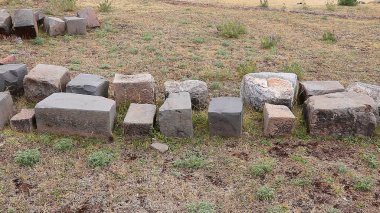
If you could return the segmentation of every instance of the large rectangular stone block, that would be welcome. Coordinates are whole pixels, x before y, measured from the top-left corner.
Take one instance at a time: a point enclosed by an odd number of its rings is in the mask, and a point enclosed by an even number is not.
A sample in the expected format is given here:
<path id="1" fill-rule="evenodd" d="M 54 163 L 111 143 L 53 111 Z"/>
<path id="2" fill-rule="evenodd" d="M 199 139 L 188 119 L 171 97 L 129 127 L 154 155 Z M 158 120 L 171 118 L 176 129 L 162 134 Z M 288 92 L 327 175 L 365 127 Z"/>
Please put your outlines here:
<path id="1" fill-rule="evenodd" d="M 0 130 L 2 130 L 7 123 L 8 125 L 8 123 L 10 119 L 13 115 L 13 102 L 12 97 L 9 92 L 0 92 Z"/>
<path id="2" fill-rule="evenodd" d="M 65 33 L 66 28 L 66 24 L 62 19 L 54 17 L 46 17 L 44 20 L 44 27 L 45 31 L 49 36 L 53 36 L 64 35 Z"/>
<path id="3" fill-rule="evenodd" d="M 295 117 L 294 115 L 287 106 L 281 105 L 274 105 L 266 103 L 264 107 L 264 135 L 267 136 L 277 136 L 290 135 L 292 132 L 294 128 L 295 124 Z"/>
<path id="4" fill-rule="evenodd" d="M 105 78 L 101 76 L 97 75 L 89 74 L 79 74 L 66 85 L 66 92 L 71 93 L 99 96 L 108 97 L 108 95 L 109 81 Z"/>
<path id="5" fill-rule="evenodd" d="M 5 10 L 1 10 L 0 8 L 0 34 L 7 35 L 9 35 L 11 33 L 12 25 L 12 20 L 10 14 Z"/>
<path id="6" fill-rule="evenodd" d="M 40 132 L 47 132 L 61 134 L 65 134 L 87 136 L 111 137 L 116 113 L 116 104 L 113 100 L 98 96 L 93 96 L 70 93 L 55 93 L 37 104 L 35 108 L 35 113 L 37 125 L 37 130 Z"/>
<path id="7" fill-rule="evenodd" d="M 189 92 L 181 92 L 179 93 L 171 93 L 159 110 L 159 124 L 161 133 L 169 137 L 193 137 L 192 111 L 191 100 Z"/>
<path id="8" fill-rule="evenodd" d="M 344 92 L 345 90 L 344 86 L 339 83 L 341 82 L 337 81 L 302 81 L 300 82 L 300 86 L 299 99 L 301 104 L 310 97 L 313 96 L 317 95 L 321 95 L 338 92 Z"/>
<path id="9" fill-rule="evenodd" d="M 130 136 L 141 136 L 148 135 L 152 133 L 153 129 L 154 118 L 156 113 L 156 106 L 151 104 L 138 104 L 132 103 L 129 107 L 125 118 L 123 123 L 124 129 L 124 134 Z"/>
<path id="10" fill-rule="evenodd" d="M 27 66 L 24 64 L 7 64 L 5 65 L 0 65 L 0 92 L 2 91 L 9 90 L 12 96 L 13 95 L 22 95 L 24 90 L 23 87 L 23 82 L 24 78 L 27 73 Z"/>
<path id="11" fill-rule="evenodd" d="M 87 31 L 86 32 L 86 28 L 87 22 L 85 18 L 73 17 L 64 17 L 64 20 L 66 24 L 66 29 L 68 34 L 71 35 L 85 35 Z"/>
<path id="12" fill-rule="evenodd" d="M 14 11 L 13 21 L 13 25 L 15 33 L 17 36 L 28 39 L 37 37 L 38 33 L 38 29 L 37 22 L 35 18 L 34 11 L 31 9 L 18 9 Z"/>

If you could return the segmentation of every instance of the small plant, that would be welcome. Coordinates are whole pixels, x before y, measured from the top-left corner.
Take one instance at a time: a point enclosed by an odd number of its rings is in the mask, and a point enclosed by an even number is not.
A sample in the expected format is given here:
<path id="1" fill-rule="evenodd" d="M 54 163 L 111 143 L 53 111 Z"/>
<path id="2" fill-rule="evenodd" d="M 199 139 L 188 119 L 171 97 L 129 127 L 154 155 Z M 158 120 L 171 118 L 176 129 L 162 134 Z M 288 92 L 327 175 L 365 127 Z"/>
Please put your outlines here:
<path id="1" fill-rule="evenodd" d="M 274 207 L 269 207 L 266 212 L 267 213 L 288 213 L 288 208 L 287 208 L 284 206 L 272 206 Z"/>
<path id="2" fill-rule="evenodd" d="M 212 213 L 216 212 L 215 207 L 215 205 L 211 203 L 207 202 L 199 202 L 197 203 L 190 203 L 186 205 L 186 208 L 188 213 Z"/>
<path id="3" fill-rule="evenodd" d="M 326 3 L 326 9 L 329 11 L 335 11 L 336 9 L 336 5 L 334 1 L 335 0 L 327 0 Z"/>
<path id="4" fill-rule="evenodd" d="M 263 176 L 267 173 L 271 172 L 273 169 L 274 162 L 273 159 L 267 158 L 263 159 L 262 159 L 255 163 L 251 165 L 249 169 L 251 174 L 254 176 Z"/>
<path id="5" fill-rule="evenodd" d="M 335 34 L 331 32 L 325 32 L 322 37 L 322 40 L 327 42 L 328 43 L 332 44 L 337 42 L 337 39 Z"/>
<path id="6" fill-rule="evenodd" d="M 207 162 L 205 158 L 199 153 L 188 153 L 185 157 L 185 158 L 177 160 L 173 163 L 173 166 L 179 168 L 186 168 L 195 169 L 199 169 L 203 168 L 207 166 Z"/>
<path id="7" fill-rule="evenodd" d="M 348 169 L 347 168 L 344 164 L 340 164 L 339 166 L 338 164 L 336 168 L 339 173 L 344 174 L 342 173 L 347 173 Z"/>
<path id="8" fill-rule="evenodd" d="M 32 42 L 33 45 L 43 45 L 44 43 L 44 38 L 38 37 L 37 37 L 33 39 Z"/>
<path id="9" fill-rule="evenodd" d="M 238 72 L 239 77 L 242 77 L 247 74 L 255 72 L 257 68 L 256 65 L 256 63 L 252 61 L 249 61 L 238 65 L 237 70 L 237 74 Z"/>
<path id="10" fill-rule="evenodd" d="M 367 153 L 362 156 L 363 160 L 367 163 L 368 167 L 372 169 L 375 169 L 379 167 L 379 162 L 376 158 L 376 155 L 369 153 L 367 155 Z"/>
<path id="11" fill-rule="evenodd" d="M 91 168 L 103 168 L 110 165 L 113 159 L 114 159 L 114 155 L 112 153 L 105 151 L 98 151 L 89 155 L 88 159 L 88 163 Z"/>
<path id="12" fill-rule="evenodd" d="M 359 4 L 358 0 L 338 0 L 338 5 L 345 6 L 355 6 Z"/>
<path id="13" fill-rule="evenodd" d="M 332 207 L 328 209 L 327 208 L 326 213 L 342 213 L 342 211 L 333 207 Z"/>
<path id="14" fill-rule="evenodd" d="M 219 90 L 222 86 L 223 85 L 219 82 L 212 82 L 210 85 L 210 90 Z"/>
<path id="15" fill-rule="evenodd" d="M 15 161 L 21 166 L 27 166 L 31 167 L 38 163 L 40 160 L 40 154 L 39 150 L 35 149 L 27 149 L 29 150 L 21 151 L 17 152 L 16 154 Z"/>
<path id="16" fill-rule="evenodd" d="M 111 65 L 107 64 L 102 64 L 98 67 L 101 69 L 105 69 L 106 70 L 107 69 L 111 69 L 112 68 Z"/>
<path id="17" fill-rule="evenodd" d="M 143 34 L 143 40 L 146 41 L 151 41 L 153 39 L 153 35 L 151 33 L 147 32 Z"/>
<path id="18" fill-rule="evenodd" d="M 303 68 L 300 64 L 296 62 L 292 62 L 292 63 L 285 65 L 282 70 L 283 72 L 292 73 L 296 74 L 298 77 L 298 78 L 302 78 L 305 72 Z"/>
<path id="19" fill-rule="evenodd" d="M 278 36 L 271 35 L 271 36 L 264 37 L 261 41 L 261 47 L 264 49 L 270 49 L 276 47 L 280 39 Z"/>
<path id="20" fill-rule="evenodd" d="M 64 35 L 64 37 L 63 38 L 65 42 L 69 42 L 69 41 L 73 40 L 73 36 L 67 35 L 68 34 Z"/>
<path id="21" fill-rule="evenodd" d="M 263 186 L 258 189 L 257 189 L 256 193 L 256 197 L 258 200 L 265 201 L 270 201 L 274 199 L 275 197 L 275 193 L 274 189 L 270 188 L 266 186 Z"/>
<path id="22" fill-rule="evenodd" d="M 354 186 L 354 187 L 356 190 L 365 192 L 372 191 L 372 190 L 374 186 L 374 181 L 370 178 L 366 178 L 359 180 L 355 181 Z"/>
<path id="23" fill-rule="evenodd" d="M 64 152 L 71 150 L 73 147 L 73 140 L 69 138 L 62 138 L 58 140 L 54 147 L 57 151 Z"/>
<path id="24" fill-rule="evenodd" d="M 269 6 L 269 1 L 267 0 L 260 0 L 260 7 L 268 8 Z"/>
<path id="25" fill-rule="evenodd" d="M 224 67 L 224 63 L 221 61 L 216 61 L 214 64 L 215 66 L 219 68 L 223 68 Z"/>
<path id="26" fill-rule="evenodd" d="M 112 1 L 110 0 L 104 0 L 100 2 L 98 7 L 100 12 L 107 12 L 111 11 L 111 7 Z"/>
<path id="27" fill-rule="evenodd" d="M 246 33 L 246 28 L 244 24 L 238 22 L 234 22 L 230 21 L 217 26 L 217 31 L 218 29 L 219 34 L 227 38 L 238 38 L 242 35 Z"/>
<path id="28" fill-rule="evenodd" d="M 198 44 L 204 43 L 205 41 L 206 40 L 202 37 L 196 37 L 192 39 L 192 42 Z"/>

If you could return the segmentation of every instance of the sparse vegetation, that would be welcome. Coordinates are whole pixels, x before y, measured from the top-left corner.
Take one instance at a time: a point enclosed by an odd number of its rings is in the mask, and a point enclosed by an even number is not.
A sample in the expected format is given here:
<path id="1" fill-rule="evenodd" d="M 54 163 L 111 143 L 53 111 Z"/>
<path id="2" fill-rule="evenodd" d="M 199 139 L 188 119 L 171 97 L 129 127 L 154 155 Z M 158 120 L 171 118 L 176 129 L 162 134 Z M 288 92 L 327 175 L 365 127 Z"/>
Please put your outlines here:
<path id="1" fill-rule="evenodd" d="M 335 34 L 331 32 L 325 32 L 323 35 L 322 40 L 328 43 L 332 44 L 337 42 L 337 39 Z"/>
<path id="2" fill-rule="evenodd" d="M 53 11 L 60 10 L 58 11 L 69 12 L 74 11 L 77 7 L 76 8 L 77 2 L 77 0 L 49 0 L 49 4 L 48 9 L 50 12 Z"/>
<path id="3" fill-rule="evenodd" d="M 377 160 L 375 155 L 370 153 L 364 153 L 362 157 L 363 159 L 367 164 L 369 168 L 373 169 L 377 169 L 379 166 L 379 161 Z"/>
<path id="4" fill-rule="evenodd" d="M 266 212 L 267 213 L 287 213 L 289 212 L 287 207 L 283 206 L 275 206 L 268 208 Z"/>
<path id="5" fill-rule="evenodd" d="M 282 70 L 283 72 L 292 73 L 296 74 L 298 77 L 298 78 L 302 79 L 304 75 L 305 72 L 302 66 L 297 62 L 292 62 L 292 63 L 285 65 Z"/>
<path id="6" fill-rule="evenodd" d="M 270 201 L 274 199 L 275 197 L 275 193 L 274 189 L 271 188 L 267 186 L 262 186 L 258 188 L 256 192 L 256 197 L 258 200 L 265 201 Z"/>
<path id="7" fill-rule="evenodd" d="M 45 40 L 43 39 L 45 38 L 37 37 L 36 38 L 32 40 L 32 44 L 35 45 L 43 45 Z"/>
<path id="8" fill-rule="evenodd" d="M 340 165 L 336 165 L 338 166 L 336 167 L 338 172 L 342 174 L 346 173 L 348 171 L 347 167 L 343 164 L 338 164 Z"/>
<path id="9" fill-rule="evenodd" d="M 244 63 L 238 65 L 237 70 L 237 74 L 238 72 L 239 77 L 243 77 L 245 75 L 250 73 L 254 73 L 256 71 L 257 67 L 256 68 L 256 63 L 252 61 L 248 61 Z"/>
<path id="10" fill-rule="evenodd" d="M 277 36 L 272 35 L 270 36 L 269 36 L 262 38 L 261 43 L 261 47 L 264 49 L 270 49 L 276 47 L 278 43 L 280 40 L 281 39 Z"/>
<path id="11" fill-rule="evenodd" d="M 111 152 L 107 151 L 98 151 L 89 155 L 88 159 L 88 163 L 91 168 L 103 168 L 110 165 L 114 159 L 114 155 Z"/>
<path id="12" fill-rule="evenodd" d="M 57 151 L 64 152 L 70 151 L 73 147 L 73 140 L 69 138 L 63 138 L 59 139 L 56 143 L 54 147 Z"/>
<path id="13" fill-rule="evenodd" d="M 365 192 L 372 191 L 374 186 L 374 182 L 372 178 L 361 178 L 357 180 L 356 180 L 354 184 L 354 187 L 356 190 Z"/>
<path id="14" fill-rule="evenodd" d="M 326 2 L 326 6 L 325 4 L 327 10 L 330 11 L 335 11 L 336 9 L 336 5 L 334 0 L 327 0 Z"/>
<path id="15" fill-rule="evenodd" d="M 263 176 L 267 173 L 271 172 L 273 169 L 274 163 L 273 159 L 267 158 L 263 158 L 265 159 L 260 159 L 256 162 L 250 166 L 250 171 L 251 175 L 256 176 Z"/>
<path id="16" fill-rule="evenodd" d="M 355 6 L 359 4 L 358 0 L 338 0 L 338 5 L 345 6 Z"/>
<path id="17" fill-rule="evenodd" d="M 219 33 L 219 34 L 227 38 L 238 38 L 242 35 L 246 33 L 246 26 L 243 24 L 238 22 L 230 21 L 217 26 L 217 29 Z"/>
<path id="18" fill-rule="evenodd" d="M 196 37 L 192 39 L 192 42 L 197 44 L 201 44 L 205 42 L 205 39 L 202 37 Z"/>
<path id="19" fill-rule="evenodd" d="M 260 0 L 260 7 L 264 7 L 265 8 L 269 7 L 269 0 Z"/>
<path id="20" fill-rule="evenodd" d="M 31 167 L 38 163 L 40 160 L 40 154 L 39 150 L 35 149 L 28 149 L 26 150 L 17 152 L 15 158 L 16 163 L 20 165 L 21 166 L 26 166 Z"/>
<path id="21" fill-rule="evenodd" d="M 153 39 L 153 35 L 151 33 L 147 32 L 146 31 L 143 35 L 143 40 L 146 41 L 151 41 Z"/>
<path id="22" fill-rule="evenodd" d="M 190 203 L 186 205 L 187 212 L 190 213 L 214 213 L 216 212 L 215 205 L 211 203 L 207 202 L 200 202 L 196 203 Z"/>
<path id="23" fill-rule="evenodd" d="M 112 5 L 111 6 L 112 2 L 111 0 L 102 0 L 99 4 L 98 8 L 100 12 L 107 12 L 111 11 Z"/>
<path id="24" fill-rule="evenodd" d="M 332 207 L 328 209 L 327 208 L 326 213 L 342 213 L 342 211 L 336 208 Z"/>
<path id="25" fill-rule="evenodd" d="M 195 169 L 199 169 L 203 168 L 207 166 L 207 161 L 203 155 L 199 153 L 195 152 L 190 152 L 192 153 L 189 153 L 183 158 L 175 161 L 173 164 L 174 167 L 182 168 Z"/>

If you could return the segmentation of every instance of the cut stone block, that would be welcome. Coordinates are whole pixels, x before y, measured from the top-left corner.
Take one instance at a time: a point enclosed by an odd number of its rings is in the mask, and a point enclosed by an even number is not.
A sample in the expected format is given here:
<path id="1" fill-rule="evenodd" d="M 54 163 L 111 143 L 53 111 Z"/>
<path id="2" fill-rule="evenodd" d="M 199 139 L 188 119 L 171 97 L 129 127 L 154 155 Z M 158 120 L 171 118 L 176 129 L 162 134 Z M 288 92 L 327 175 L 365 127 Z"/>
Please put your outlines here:
<path id="1" fill-rule="evenodd" d="M 46 17 L 44 21 L 44 28 L 46 33 L 50 35 L 48 36 L 53 36 L 64 35 L 65 33 L 66 27 L 66 23 L 61 19 L 54 17 Z"/>
<path id="2" fill-rule="evenodd" d="M 219 97 L 217 98 L 212 98 L 209 107 L 208 112 L 209 132 L 210 136 L 236 137 L 240 137 L 242 133 L 243 111 L 243 102 L 241 98 L 237 97 Z"/>
<path id="3" fill-rule="evenodd" d="M 244 76 L 241 84 L 240 95 L 244 102 L 248 104 L 256 110 L 262 111 L 265 103 L 269 103 L 279 105 L 285 105 L 292 109 L 297 93 L 298 85 L 297 76 L 293 73 L 280 73 L 262 72 L 260 73 L 251 73 Z"/>
<path id="4" fill-rule="evenodd" d="M 112 137 L 112 129 L 113 129 L 116 112 L 116 104 L 113 100 L 98 96 L 93 96 L 69 93 L 55 93 L 37 104 L 35 108 L 37 127 L 37 131 L 42 132 L 64 134 L 85 136 Z"/>
<path id="5" fill-rule="evenodd" d="M 105 78 L 101 76 L 97 75 L 89 74 L 79 74 L 66 85 L 66 92 L 71 93 L 99 96 L 108 97 L 108 95 L 109 81 Z"/>
<path id="6" fill-rule="evenodd" d="M 4 10 L 0 10 L 0 34 L 7 35 L 9 35 L 11 33 L 12 25 L 12 20 L 10 14 Z"/>
<path id="7" fill-rule="evenodd" d="M 20 132 L 32 132 L 35 128 L 36 130 L 35 111 L 34 109 L 22 109 L 21 112 L 12 117 L 10 121 L 10 125 L 13 130 Z"/>
<path id="8" fill-rule="evenodd" d="M 168 137 L 192 137 L 193 135 L 192 113 L 190 93 L 186 92 L 181 92 L 179 93 L 171 93 L 159 110 L 159 124 L 161 133 Z"/>
<path id="9" fill-rule="evenodd" d="M 300 99 L 300 103 L 303 103 L 308 98 L 312 96 L 318 95 L 322 95 L 331 93 L 340 92 L 344 92 L 345 90 L 344 86 L 342 85 L 337 81 L 304 81 L 300 82 L 300 94 L 299 92 Z"/>
<path id="10" fill-rule="evenodd" d="M 28 100 L 35 101 L 40 101 L 54 93 L 61 92 L 65 92 L 66 84 L 70 81 L 69 70 L 66 68 L 61 66 L 41 64 L 39 64 L 34 68 L 25 76 L 24 81 L 24 85 L 25 95 Z"/>
<path id="11" fill-rule="evenodd" d="M 310 134 L 315 135 L 324 135 L 347 136 L 356 135 L 373 136 L 376 126 L 376 117 L 378 114 L 378 109 L 373 99 L 367 95 L 351 92 L 341 92 L 337 93 L 333 93 L 317 96 L 313 96 L 306 100 L 304 107 L 304 113 Z"/>
<path id="12" fill-rule="evenodd" d="M 64 17 L 64 20 L 66 24 L 66 29 L 68 34 L 71 35 L 85 35 L 86 33 L 86 28 L 87 22 L 85 18 L 73 17 Z"/>
<path id="13" fill-rule="evenodd" d="M 10 90 L 11 95 L 22 95 L 24 90 L 23 89 L 23 80 L 25 76 L 27 73 L 27 66 L 24 64 L 8 64 L 4 65 L 0 65 L 0 91 Z"/>
<path id="14" fill-rule="evenodd" d="M 90 7 L 86 7 L 88 8 L 80 9 L 82 10 L 78 11 L 77 16 L 81 18 L 85 18 L 87 22 L 87 27 L 89 28 L 93 28 L 100 27 L 100 23 L 98 19 L 96 11 L 92 8 Z"/>
<path id="15" fill-rule="evenodd" d="M 153 125 L 156 112 L 156 106 L 151 104 L 138 104 L 132 103 L 129 107 L 123 124 L 124 126 L 124 133 L 125 135 L 134 136 L 142 136 L 151 134 L 153 130 Z"/>
<path id="16" fill-rule="evenodd" d="M 34 14 L 36 21 L 38 26 L 42 26 L 40 25 L 44 24 L 45 15 L 40 11 L 35 11 Z"/>
<path id="17" fill-rule="evenodd" d="M 295 122 L 295 117 L 288 107 L 283 105 L 274 105 L 266 103 L 264 107 L 264 135 L 267 136 L 277 136 L 290 135 L 292 132 L 294 128 Z"/>
<path id="18" fill-rule="evenodd" d="M 164 83 L 165 89 L 165 97 L 167 97 L 171 93 L 185 92 L 189 92 L 191 97 L 192 107 L 195 109 L 202 109 L 207 107 L 208 103 L 208 88 L 206 83 L 202 81 L 198 80 L 189 80 L 181 81 L 183 82 L 170 80 Z"/>
<path id="19" fill-rule="evenodd" d="M 154 104 L 155 102 L 155 82 L 153 76 L 150 74 L 143 74 L 129 75 L 115 74 L 114 80 L 113 82 L 114 96 L 117 104 L 126 103 L 133 103 Z"/>
<path id="20" fill-rule="evenodd" d="M 10 119 L 13 115 L 13 102 L 12 97 L 9 92 L 0 92 L 0 130 L 2 130 L 7 123 L 8 125 L 8 123 Z"/>
<path id="21" fill-rule="evenodd" d="M 15 33 L 17 36 L 28 39 L 37 37 L 38 33 L 38 28 L 34 13 L 32 9 L 19 9 L 14 11 L 13 21 L 13 25 Z"/>

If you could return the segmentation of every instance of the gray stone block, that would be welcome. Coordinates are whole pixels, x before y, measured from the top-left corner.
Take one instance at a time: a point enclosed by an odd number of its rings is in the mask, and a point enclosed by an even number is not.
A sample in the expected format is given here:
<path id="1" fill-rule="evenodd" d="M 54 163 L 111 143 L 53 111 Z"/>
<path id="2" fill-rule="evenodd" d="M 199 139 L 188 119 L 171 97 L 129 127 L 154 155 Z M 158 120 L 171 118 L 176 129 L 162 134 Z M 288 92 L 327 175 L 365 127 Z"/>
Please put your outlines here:
<path id="1" fill-rule="evenodd" d="M 161 133 L 169 137 L 193 137 L 192 111 L 190 94 L 187 92 L 181 92 L 179 93 L 171 93 L 159 110 L 159 124 Z"/>
<path id="2" fill-rule="evenodd" d="M 164 83 L 165 89 L 165 97 L 169 97 L 167 96 L 171 93 L 188 92 L 190 93 L 192 105 L 193 109 L 202 109 L 207 107 L 208 103 L 208 88 L 206 83 L 202 81 L 198 80 L 189 80 L 181 81 L 183 82 L 170 80 Z"/>
<path id="3" fill-rule="evenodd" d="M 38 33 L 38 28 L 33 9 L 19 9 L 14 11 L 13 20 L 13 25 L 15 33 L 17 36 L 28 39 L 37 37 Z"/>
<path id="4" fill-rule="evenodd" d="M 44 27 L 45 31 L 49 36 L 53 36 L 64 35 L 65 33 L 66 27 L 66 23 L 61 19 L 54 17 L 46 17 L 44 20 Z"/>
<path id="5" fill-rule="evenodd" d="M 156 112 L 156 106 L 151 104 L 138 104 L 132 103 L 129 107 L 123 123 L 124 129 L 124 134 L 130 136 L 143 136 L 151 134 L 153 130 L 153 125 Z"/>
<path id="6" fill-rule="evenodd" d="M 10 14 L 4 10 L 0 10 L 0 34 L 7 35 L 9 35 L 11 33 L 12 25 L 12 20 Z"/>
<path id="7" fill-rule="evenodd" d="M 77 16 L 81 18 L 85 18 L 87 23 L 87 27 L 89 28 L 93 28 L 100 27 L 100 23 L 97 16 L 96 10 L 90 7 L 86 7 L 88 8 L 84 8 L 79 11 L 78 10 Z"/>
<path id="8" fill-rule="evenodd" d="M 24 90 L 26 98 L 31 101 L 40 101 L 54 93 L 60 92 L 64 92 L 66 88 L 66 84 L 70 81 L 69 70 L 64 67 L 53 65 L 39 64 L 34 68 L 25 76 L 24 81 Z"/>
<path id="9" fill-rule="evenodd" d="M 208 113 L 209 131 L 210 136 L 235 137 L 240 137 L 242 133 L 243 111 L 243 102 L 241 98 L 237 97 L 219 97 L 217 98 L 212 98 L 208 109 Z"/>
<path id="10" fill-rule="evenodd" d="M 45 14 L 44 14 L 40 11 L 35 11 L 34 13 L 35 19 L 37 23 L 38 26 L 42 26 L 40 25 L 44 24 Z"/>
<path id="11" fill-rule="evenodd" d="M 267 136 L 277 136 L 290 135 L 292 132 L 294 128 L 295 124 L 295 117 L 288 107 L 287 107 L 283 105 L 274 105 L 266 103 L 264 107 L 264 135 Z"/>
<path id="12" fill-rule="evenodd" d="M 0 92 L 2 91 L 9 90 L 12 96 L 13 95 L 22 95 L 24 91 L 23 86 L 23 82 L 24 78 L 27 73 L 27 66 L 24 64 L 7 64 L 5 65 L 0 65 Z"/>
<path id="13" fill-rule="evenodd" d="M 22 109 L 21 112 L 12 117 L 10 121 L 10 125 L 13 130 L 20 132 L 32 132 L 35 128 L 36 130 L 35 111 L 34 109 Z"/>
<path id="14" fill-rule="evenodd" d="M 2 130 L 9 121 L 10 119 L 13 115 L 13 102 L 12 97 L 9 92 L 0 92 L 0 130 Z"/>
<path id="15" fill-rule="evenodd" d="M 322 95 L 331 93 L 340 92 L 344 92 L 345 90 L 344 86 L 342 85 L 337 81 L 304 81 L 300 82 L 300 87 L 299 98 L 301 105 L 308 98 L 312 96 L 318 95 Z"/>
<path id="16" fill-rule="evenodd" d="M 66 24 L 66 29 L 68 34 L 71 35 L 85 35 L 87 31 L 86 32 L 86 28 L 87 22 L 85 18 L 73 17 L 64 17 L 64 20 Z"/>
<path id="17" fill-rule="evenodd" d="M 55 93 L 38 103 L 35 108 L 37 126 L 37 130 L 40 132 L 86 136 L 108 137 L 112 137 L 112 129 L 113 129 L 116 112 L 116 104 L 113 100 L 98 96 L 93 96 L 69 93 Z"/>
<path id="18" fill-rule="evenodd" d="M 102 96 L 107 98 L 108 96 L 109 81 L 105 78 L 101 76 L 97 75 L 89 74 L 79 74 L 66 85 L 66 92 L 71 93 L 83 94 L 87 95 Z"/>

